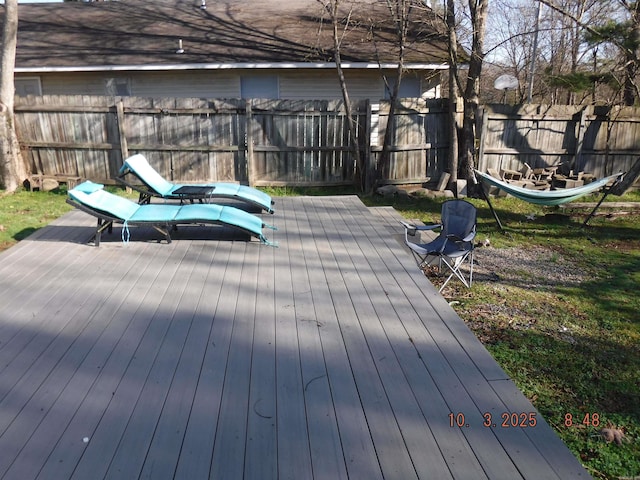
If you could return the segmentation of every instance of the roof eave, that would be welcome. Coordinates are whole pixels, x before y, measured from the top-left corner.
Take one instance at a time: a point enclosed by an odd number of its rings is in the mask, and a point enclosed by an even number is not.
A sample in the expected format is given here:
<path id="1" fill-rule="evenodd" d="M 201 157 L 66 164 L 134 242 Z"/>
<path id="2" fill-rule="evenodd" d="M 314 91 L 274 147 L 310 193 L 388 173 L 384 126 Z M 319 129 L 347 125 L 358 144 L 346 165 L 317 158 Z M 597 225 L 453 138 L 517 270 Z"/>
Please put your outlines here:
<path id="1" fill-rule="evenodd" d="M 332 62 L 310 62 L 268 63 L 240 62 L 242 63 L 218 63 L 196 64 L 159 64 L 137 65 L 103 65 L 69 66 L 25 67 L 15 67 L 15 73 L 51 73 L 100 72 L 135 71 L 173 71 L 196 70 L 222 70 L 245 69 L 333 69 L 337 65 Z M 394 63 L 381 63 L 354 62 L 341 64 L 343 69 L 396 69 L 398 65 Z M 405 63 L 404 68 L 410 70 L 444 70 L 448 68 L 447 63 Z"/>

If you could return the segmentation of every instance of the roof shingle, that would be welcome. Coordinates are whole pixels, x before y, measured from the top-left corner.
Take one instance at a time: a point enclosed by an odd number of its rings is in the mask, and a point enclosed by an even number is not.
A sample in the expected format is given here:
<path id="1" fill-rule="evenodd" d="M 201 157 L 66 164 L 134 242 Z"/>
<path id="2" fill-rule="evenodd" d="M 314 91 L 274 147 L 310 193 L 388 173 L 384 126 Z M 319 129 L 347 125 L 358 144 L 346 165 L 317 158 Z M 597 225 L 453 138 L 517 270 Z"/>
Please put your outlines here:
<path id="1" fill-rule="evenodd" d="M 289 63 L 333 62 L 333 40 L 329 20 L 318 0 L 298 0 L 291 2 L 280 0 L 223 0 L 209 1 L 204 9 L 200 8 L 201 0 L 124 0 L 107 2 L 76 2 L 37 4 L 21 4 L 19 8 L 19 29 L 16 68 L 66 67 L 141 66 L 186 64 Z M 354 5 L 341 50 L 343 62 L 366 63 L 396 63 L 398 59 L 394 30 L 386 2 L 378 0 L 357 0 Z M 417 0 L 411 14 L 410 42 L 406 49 L 405 62 L 417 64 L 446 63 L 446 36 L 441 23 L 429 8 Z M 180 39 L 185 53 L 176 54 Z M 343 11 L 345 19 L 349 12 Z"/>

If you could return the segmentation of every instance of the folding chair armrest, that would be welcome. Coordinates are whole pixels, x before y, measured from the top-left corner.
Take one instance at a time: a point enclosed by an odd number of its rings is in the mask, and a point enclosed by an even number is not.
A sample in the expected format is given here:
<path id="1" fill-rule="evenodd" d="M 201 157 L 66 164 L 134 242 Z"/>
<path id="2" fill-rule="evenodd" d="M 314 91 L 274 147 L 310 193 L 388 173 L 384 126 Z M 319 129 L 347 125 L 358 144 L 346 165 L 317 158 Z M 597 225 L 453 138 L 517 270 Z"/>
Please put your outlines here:
<path id="1" fill-rule="evenodd" d="M 416 227 L 416 225 L 411 224 L 405 221 L 400 221 L 400 222 L 406 230 L 407 229 L 415 229 Z"/>
<path id="2" fill-rule="evenodd" d="M 456 242 L 469 242 L 473 240 L 475 236 L 475 232 L 473 232 L 463 238 L 458 236 L 459 235 L 451 234 L 447 235 L 446 239 Z"/>
<path id="3" fill-rule="evenodd" d="M 476 235 L 476 231 L 472 231 L 474 232 L 469 233 L 466 237 L 461 240 L 464 242 L 470 242 L 474 239 Z"/>
<path id="4" fill-rule="evenodd" d="M 433 224 L 431 225 L 426 225 L 416 226 L 417 230 L 424 231 L 432 230 L 440 228 L 442 228 L 442 224 Z"/>
<path id="5" fill-rule="evenodd" d="M 442 224 L 430 225 L 415 225 L 404 221 L 399 221 L 405 229 L 405 234 L 408 235 L 414 236 L 417 231 L 425 231 L 437 229 L 442 227 Z"/>
<path id="6" fill-rule="evenodd" d="M 409 223 L 404 221 L 400 221 L 405 230 L 405 236 L 408 235 L 414 236 L 416 232 L 417 228 L 415 225 Z"/>

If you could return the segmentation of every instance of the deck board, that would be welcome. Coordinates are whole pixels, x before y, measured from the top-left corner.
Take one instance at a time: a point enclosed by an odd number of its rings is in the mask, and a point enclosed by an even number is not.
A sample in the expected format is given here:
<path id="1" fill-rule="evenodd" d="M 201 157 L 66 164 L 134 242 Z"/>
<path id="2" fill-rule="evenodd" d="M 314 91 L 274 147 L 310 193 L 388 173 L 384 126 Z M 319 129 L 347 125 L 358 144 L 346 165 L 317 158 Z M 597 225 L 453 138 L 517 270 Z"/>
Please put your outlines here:
<path id="1" fill-rule="evenodd" d="M 304 246 L 311 261 L 307 266 L 310 277 L 310 283 L 326 368 L 328 385 L 332 396 L 332 405 L 334 409 L 348 477 L 353 478 L 382 478 L 376 450 L 366 419 L 357 384 L 357 379 L 352 370 L 346 341 L 343 330 L 353 328 L 352 308 L 348 294 L 345 290 L 343 280 L 339 277 L 337 261 L 333 255 L 333 245 L 338 239 L 340 233 L 324 228 L 322 215 L 315 209 L 311 200 L 302 198 L 302 206 L 312 228 L 313 243 L 307 242 Z"/>
<path id="2" fill-rule="evenodd" d="M 171 429 L 180 431 L 184 420 L 179 417 L 189 411 L 180 411 L 180 397 L 187 396 L 195 383 L 190 371 L 178 373 L 179 363 L 183 361 L 183 353 L 192 353 L 190 341 L 192 330 L 198 327 L 193 324 L 196 320 L 191 311 L 191 305 L 196 305 L 202 289 L 188 287 L 202 284 L 202 276 L 206 274 L 210 264 L 210 256 L 203 252 L 202 245 L 192 245 L 197 255 L 193 261 L 183 260 L 189 266 L 175 276 L 172 282 L 184 289 L 177 288 L 172 292 L 175 296 L 165 294 L 161 299 L 160 310 L 163 302 L 167 307 L 175 308 L 167 324 L 163 324 L 162 319 L 155 317 L 146 333 L 136 358 L 137 362 L 131 364 L 125 377 L 131 385 L 124 387 L 134 391 L 138 378 L 145 378 L 144 384 L 135 401 L 131 401 L 131 405 L 115 406 L 113 415 L 121 415 L 131 408 L 131 413 L 126 424 L 121 427 L 123 431 L 120 442 L 108 467 L 106 478 L 122 478 L 124 472 L 132 472 L 135 477 L 142 470 L 147 452 L 153 440 L 164 437 L 166 426 L 164 419 L 167 415 L 172 417 Z M 157 460 L 166 461 L 177 448 L 174 444 L 172 449 L 167 449 L 167 455 Z M 144 358 L 149 358 L 151 363 L 144 362 Z M 190 308 L 182 307 L 186 303 Z M 188 407 L 186 401 L 183 406 Z"/>
<path id="3" fill-rule="evenodd" d="M 382 357 L 387 358 L 394 354 L 398 358 L 399 364 L 388 371 L 391 376 L 399 369 L 406 378 L 406 388 L 410 392 L 402 392 L 402 398 L 415 397 L 416 405 L 412 405 L 411 425 L 401 427 L 404 433 L 409 427 L 419 427 L 415 432 L 416 450 L 411 456 L 424 463 L 417 471 L 425 471 L 429 465 L 446 465 L 444 458 L 452 459 L 459 456 L 457 452 L 465 451 L 465 444 L 460 436 L 451 435 L 452 432 L 438 427 L 442 422 L 427 422 L 427 418 L 442 414 L 447 408 L 430 375 L 419 375 L 424 368 L 421 356 L 416 350 L 413 339 L 404 323 L 413 313 L 402 306 L 402 287 L 386 267 L 366 228 L 358 229 L 353 228 L 358 218 L 350 217 L 345 219 L 345 223 L 351 226 L 350 232 L 360 238 L 361 245 L 358 262 L 362 264 L 366 262 L 375 276 L 363 276 L 370 301 L 375 311 L 369 315 L 373 318 L 378 318 L 393 351 Z M 467 452 L 465 459 L 472 460 L 462 465 L 463 473 L 480 479 L 484 475 L 477 461 Z M 435 478 L 446 478 L 456 472 L 451 470 L 434 471 Z M 399 390 L 404 386 L 399 385 L 395 388 Z M 411 445 L 407 443 L 409 450 Z"/>
<path id="4" fill-rule="evenodd" d="M 303 326 L 298 326 L 294 308 L 294 303 L 302 310 L 311 311 L 313 307 L 307 296 L 310 291 L 305 284 L 306 280 L 304 275 L 295 275 L 295 272 L 305 272 L 300 268 L 291 269 L 289 265 L 299 265 L 302 261 L 298 237 L 293 235 L 280 241 L 281 254 L 274 257 L 273 282 L 277 282 L 281 288 L 277 289 L 273 299 L 275 334 L 276 338 L 275 345 L 276 393 L 276 406 L 288 414 L 275 416 L 276 431 L 292 431 L 292 436 L 278 436 L 277 441 L 277 464 L 288 465 L 287 470 L 282 472 L 279 478 L 294 480 L 305 476 L 312 470 L 310 446 L 308 442 L 296 442 L 300 438 L 309 438 L 306 416 L 304 393 L 302 350 L 315 351 L 316 347 L 311 343 L 307 344 L 301 339 Z M 297 223 L 291 211 L 281 219 L 283 231 L 297 230 Z M 293 285 L 301 286 L 306 294 L 295 296 Z"/>
<path id="5" fill-rule="evenodd" d="M 62 432 L 39 474 L 39 478 L 71 478 L 83 459 L 94 456 L 99 458 L 100 446 L 107 445 L 111 449 L 114 442 L 107 437 L 96 434 L 103 416 L 109 406 L 144 331 L 151 321 L 145 302 L 155 306 L 165 290 L 154 282 L 161 274 L 171 276 L 170 252 L 163 252 L 149 245 L 134 245 L 136 247 L 119 252 L 128 263 L 123 269 L 124 275 L 113 278 L 114 283 L 105 288 L 103 301 L 91 317 L 93 327 L 79 338 L 78 345 L 89 350 L 80 365 L 74 365 L 75 372 L 58 408 L 70 417 L 65 428 L 57 432 Z M 82 440 L 86 437 L 90 440 L 85 444 Z"/>
<path id="6" fill-rule="evenodd" d="M 175 471 L 175 478 L 185 479 L 194 478 L 208 478 L 210 472 L 214 441 L 219 416 L 223 385 L 225 377 L 225 368 L 231 337 L 235 307 L 228 302 L 237 297 L 237 289 L 238 269 L 232 263 L 232 253 L 236 245 L 223 241 L 216 252 L 214 267 L 218 277 L 206 286 L 211 287 L 210 296 L 218 288 L 219 300 L 214 303 L 211 297 L 210 310 L 203 311 L 202 316 L 217 320 L 212 322 L 194 396 L 180 452 L 175 451 L 170 453 L 177 455 Z M 149 465 L 143 478 L 152 478 L 151 459 Z M 158 470 L 171 472 L 171 468 L 166 467 Z"/>
<path id="7" fill-rule="evenodd" d="M 342 445 L 334 401 L 328 375 L 331 359 L 325 360 L 325 345 L 321 333 L 321 328 L 333 321 L 335 315 L 331 307 L 332 303 L 320 263 L 311 220 L 300 204 L 300 208 L 291 209 L 291 214 L 286 217 L 287 240 L 286 244 L 289 251 L 289 264 L 284 266 L 290 273 L 292 282 L 293 303 L 287 306 L 286 317 L 291 328 L 297 328 L 299 356 L 302 379 L 300 397 L 304 402 L 306 425 L 299 424 L 298 429 L 301 435 L 306 429 L 309 440 L 309 460 L 305 444 L 302 451 L 304 462 L 312 466 L 312 470 L 314 478 L 328 478 L 343 479 L 347 478 L 347 470 L 345 454 Z M 282 453 L 288 456 L 294 454 L 295 450 L 290 453 Z M 292 437 L 286 442 L 296 442 Z M 307 466 L 300 463 L 299 468 Z M 290 465 L 286 462 L 281 465 Z"/>
<path id="8" fill-rule="evenodd" d="M 502 412 L 537 412 L 421 272 L 403 242 L 398 213 L 390 208 L 366 208 L 355 196 L 279 198 L 276 215 L 267 217 L 279 230 L 267 233 L 279 249 L 240 240 L 226 228 L 181 228 L 167 245 L 154 230 L 131 228 L 131 242 L 123 244 L 118 227 L 97 248 L 86 244 L 94 227 L 92 216 L 72 211 L 0 255 L 0 449 L 0 478 L 7 479 L 199 479 L 203 478 L 354 479 L 440 478 L 541 479 L 590 478 L 542 417 L 534 428 L 483 428 L 484 413 L 490 412 L 499 424 Z M 451 427 L 449 413 L 463 414 L 468 427 Z"/>
<path id="9" fill-rule="evenodd" d="M 451 330 L 451 323 L 457 320 L 462 323 L 434 288 L 416 268 L 415 263 L 398 242 L 385 240 L 389 247 L 395 251 L 395 259 L 386 263 L 391 268 L 399 282 L 401 290 L 398 294 L 406 295 L 406 299 L 413 310 L 402 316 L 403 322 L 409 328 L 409 335 L 421 358 L 425 359 L 426 367 L 443 399 L 448 412 L 464 414 L 467 426 L 461 430 L 488 478 L 522 478 L 517 468 L 509 461 L 509 457 L 497 438 L 482 431 L 483 416 L 484 410 L 476 404 L 469 390 L 475 385 L 466 385 L 459 375 L 468 373 L 475 384 L 484 378 L 465 353 L 464 343 L 460 343 Z M 430 424 L 447 423 L 440 430 L 440 435 L 446 435 L 449 427 L 449 418 L 429 418 Z M 395 304 L 402 305 L 405 302 L 399 300 Z M 408 273 L 410 280 L 405 278 Z"/>
<path id="10" fill-rule="evenodd" d="M 67 318 L 58 310 L 50 316 L 54 320 L 59 318 L 63 328 L 55 333 L 39 325 L 41 337 L 50 336 L 46 349 L 34 340 L 22 351 L 35 355 L 39 351 L 40 355 L 5 397 L 0 405 L 1 417 L 10 416 L 12 421 L 9 427 L 3 423 L 2 427 L 3 435 L 0 440 L 4 452 L 0 463 L 3 471 L 18 453 L 17 448 L 26 444 L 20 457 L 12 464 L 12 471 L 22 471 L 21 478 L 35 478 L 29 469 L 34 467 L 28 457 L 36 452 L 46 452 L 57 439 L 56 434 L 66 427 L 67 408 L 75 399 L 77 391 L 72 381 L 76 366 L 84 362 L 89 346 L 77 340 L 78 336 L 89 333 L 101 326 L 97 322 L 87 325 L 86 318 L 99 307 L 100 301 L 99 288 L 106 283 L 98 282 L 94 287 L 77 296 L 84 302 L 79 306 L 75 303 Z M 33 410 L 33 414 L 27 415 L 18 414 L 16 407 L 18 399 L 27 397 L 29 401 L 22 408 Z M 2 372 L 3 385 L 11 380 L 11 376 L 6 370 Z M 30 438 L 21 437 L 35 429 Z M 114 268 L 118 267 L 118 262 L 113 262 Z M 15 368 L 12 362 L 9 368 Z"/>
<path id="11" fill-rule="evenodd" d="M 378 276 L 364 275 L 348 283 L 357 316 L 377 371 L 389 400 L 392 416 L 388 421 L 398 430 L 398 438 L 391 440 L 399 446 L 404 441 L 408 455 L 404 469 L 413 468 L 417 471 L 426 471 L 429 467 L 435 478 L 448 478 L 450 474 L 433 436 L 429 434 L 430 430 L 426 419 L 421 415 L 420 408 L 405 377 L 397 374 L 402 371 L 396 350 L 396 339 L 402 338 L 402 342 L 409 341 L 401 322 L 384 322 L 389 319 L 397 316 L 387 297 L 385 281 Z M 354 228 L 359 217 L 339 215 L 336 211 L 334 226 L 342 235 L 343 258 L 340 262 L 341 268 L 349 262 L 349 271 L 360 272 L 360 266 L 368 263 L 375 254 L 371 248 L 358 242 L 358 238 L 362 241 L 366 241 Z M 415 471 L 407 471 L 403 472 L 397 467 L 384 476 L 407 478 L 417 475 Z M 388 425 L 382 425 L 379 434 L 381 438 L 391 429 Z M 403 458 L 398 452 L 390 451 L 389 455 L 397 461 Z M 355 241 L 360 248 L 349 248 Z M 330 205 L 325 205 L 325 209 L 331 214 Z M 382 322 L 387 323 L 385 329 Z"/>

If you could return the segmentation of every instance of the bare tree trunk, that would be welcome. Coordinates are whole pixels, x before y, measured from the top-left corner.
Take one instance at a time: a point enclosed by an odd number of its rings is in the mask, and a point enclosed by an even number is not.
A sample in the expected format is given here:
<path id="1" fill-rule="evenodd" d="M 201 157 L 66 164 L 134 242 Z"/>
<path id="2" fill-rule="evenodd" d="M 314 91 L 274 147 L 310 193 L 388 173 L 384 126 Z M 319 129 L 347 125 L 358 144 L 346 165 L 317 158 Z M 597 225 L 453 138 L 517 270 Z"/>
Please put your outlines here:
<path id="1" fill-rule="evenodd" d="M 407 38 L 407 27 L 409 10 L 409 6 L 407 0 L 387 0 L 387 5 L 394 22 L 398 44 L 398 63 L 396 69 L 396 77 L 392 86 L 385 77 L 385 86 L 390 95 L 390 102 L 388 118 L 384 136 L 382 149 L 376 170 L 376 182 L 387 178 L 390 174 L 390 148 L 392 140 L 393 127 L 400 85 L 404 71 L 404 56 Z"/>
<path id="2" fill-rule="evenodd" d="M 389 110 L 383 139 L 383 143 L 376 167 L 376 171 L 375 182 L 378 183 L 390 176 L 390 145 L 392 142 L 392 135 L 394 131 L 394 123 L 399 87 L 399 79 L 396 79 L 393 85 L 391 86 L 385 77 L 385 86 L 390 90 L 389 106 Z"/>
<path id="3" fill-rule="evenodd" d="M 640 176 L 640 159 L 639 157 L 629 170 L 625 174 L 622 181 L 614 185 L 610 192 L 613 194 L 619 196 L 623 195 L 635 182 Z"/>
<path id="4" fill-rule="evenodd" d="M 459 153 L 458 142 L 457 107 L 458 88 L 457 84 L 458 64 L 457 50 L 458 46 L 456 30 L 455 5 L 455 0 L 447 0 L 446 21 L 448 37 L 449 75 L 448 74 L 449 87 L 448 85 L 449 100 L 448 104 L 449 110 L 449 140 L 448 167 L 451 182 L 454 183 L 458 180 L 458 157 Z"/>
<path id="5" fill-rule="evenodd" d="M 325 10 L 329 15 L 331 19 L 333 31 L 334 57 L 339 82 L 345 106 L 345 110 L 348 123 L 349 137 L 352 145 L 358 178 L 359 187 L 363 192 L 367 192 L 372 189 L 373 183 L 370 179 L 371 175 L 365 165 L 360 151 L 357 130 L 358 126 L 353 114 L 350 98 L 341 60 L 341 37 L 339 29 L 340 23 L 338 17 L 338 13 L 340 5 L 340 0 L 330 0 L 327 2 L 319 0 Z M 348 18 L 344 28 L 348 28 L 349 22 Z"/>
<path id="6" fill-rule="evenodd" d="M 573 25 L 568 25 L 569 34 L 571 43 L 571 68 L 570 72 L 574 74 L 578 72 L 580 49 L 581 34 L 579 25 L 573 21 Z M 587 7 L 586 0 L 581 0 L 576 6 L 576 17 L 582 21 L 586 12 Z M 576 93 L 568 89 L 567 96 L 567 104 L 572 105 L 576 104 Z"/>
<path id="7" fill-rule="evenodd" d="M 633 49 L 627 52 L 626 72 L 624 86 L 624 104 L 628 106 L 633 106 L 637 98 L 637 89 L 636 78 L 640 65 L 640 1 L 635 4 L 630 12 L 631 16 L 631 37 Z"/>
<path id="8" fill-rule="evenodd" d="M 15 130 L 14 111 L 14 96 L 15 92 L 14 79 L 15 56 L 16 52 L 18 19 L 18 9 L 17 0 L 5 0 L 5 13 L 2 28 L 2 40 L 0 86 L 0 185 L 9 192 L 15 191 L 26 178 L 27 174 L 20 150 Z"/>
<path id="9" fill-rule="evenodd" d="M 463 129 L 462 144 L 462 149 L 459 168 L 459 175 L 467 180 L 473 178 L 473 170 L 475 165 L 476 119 L 479 106 L 479 83 L 484 57 L 484 40 L 487 14 L 488 0 L 469 0 L 469 6 L 473 31 L 472 48 L 466 87 L 464 95 Z"/>

